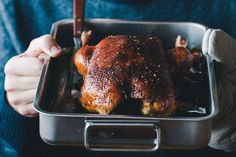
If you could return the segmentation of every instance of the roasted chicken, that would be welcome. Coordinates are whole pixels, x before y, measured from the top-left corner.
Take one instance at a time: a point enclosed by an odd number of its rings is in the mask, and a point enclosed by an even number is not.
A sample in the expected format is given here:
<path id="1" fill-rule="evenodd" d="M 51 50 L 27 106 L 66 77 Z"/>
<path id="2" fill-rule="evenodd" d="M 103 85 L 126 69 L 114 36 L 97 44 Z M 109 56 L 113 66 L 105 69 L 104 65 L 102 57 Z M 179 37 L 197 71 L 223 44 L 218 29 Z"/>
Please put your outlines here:
<path id="1" fill-rule="evenodd" d="M 172 82 L 170 78 L 168 65 L 161 41 L 161 40 L 155 37 L 145 38 L 146 37 L 126 36 L 119 35 L 117 36 L 109 36 L 102 40 L 95 46 L 83 45 L 76 53 L 74 57 L 74 63 L 78 71 L 84 78 L 84 82 L 82 87 L 80 100 L 83 107 L 89 111 L 104 114 L 108 114 L 112 111 L 126 98 L 137 99 L 141 99 L 143 104 L 142 111 L 144 115 L 169 115 L 175 111 L 176 105 Z"/>

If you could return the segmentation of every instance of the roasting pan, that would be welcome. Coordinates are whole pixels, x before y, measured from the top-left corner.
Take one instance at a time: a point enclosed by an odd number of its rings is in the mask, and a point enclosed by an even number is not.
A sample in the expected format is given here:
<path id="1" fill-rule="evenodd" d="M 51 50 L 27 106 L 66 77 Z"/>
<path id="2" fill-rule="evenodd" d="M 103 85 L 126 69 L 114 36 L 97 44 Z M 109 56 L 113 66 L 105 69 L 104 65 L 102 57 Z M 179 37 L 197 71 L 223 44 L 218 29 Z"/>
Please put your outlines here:
<path id="1" fill-rule="evenodd" d="M 208 113 L 203 116 L 182 116 L 160 117 L 150 117 L 139 115 L 114 114 L 106 115 L 93 114 L 80 111 L 80 108 L 75 111 L 73 102 L 68 95 L 71 91 L 67 91 L 71 88 L 70 82 L 73 82 L 73 79 L 71 70 L 72 66 L 71 61 L 72 55 L 72 51 L 65 51 L 63 55 L 56 59 L 50 58 L 43 66 L 40 81 L 38 87 L 34 105 L 35 109 L 39 112 L 40 130 L 39 130 L 41 138 L 47 143 L 53 145 L 63 145 L 84 146 L 87 150 L 104 151 L 154 151 L 159 148 L 172 149 L 196 149 L 207 145 L 211 136 L 212 119 L 216 114 L 218 110 L 217 103 L 217 95 L 214 70 L 214 61 L 207 57 L 208 85 L 206 88 L 209 100 L 207 106 Z M 89 19 L 85 21 L 84 28 L 93 30 L 93 36 L 90 44 L 96 44 L 103 38 L 109 35 L 123 34 L 128 35 L 151 36 L 157 36 L 162 40 L 166 47 L 173 47 L 177 35 L 181 35 L 188 39 L 190 48 L 196 47 L 201 48 L 202 40 L 206 27 L 200 24 L 195 23 L 177 22 L 150 22 L 128 21 L 109 19 Z M 73 47 L 73 19 L 66 19 L 54 23 L 52 27 L 51 33 L 62 48 L 67 47 Z"/>

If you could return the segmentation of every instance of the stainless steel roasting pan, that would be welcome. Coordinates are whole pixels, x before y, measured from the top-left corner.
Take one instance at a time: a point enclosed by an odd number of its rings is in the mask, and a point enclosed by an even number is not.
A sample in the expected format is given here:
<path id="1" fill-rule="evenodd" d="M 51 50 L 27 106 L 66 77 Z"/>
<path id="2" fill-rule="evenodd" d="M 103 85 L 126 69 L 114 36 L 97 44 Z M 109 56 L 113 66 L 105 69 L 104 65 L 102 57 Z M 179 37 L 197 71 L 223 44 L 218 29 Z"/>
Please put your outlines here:
<path id="1" fill-rule="evenodd" d="M 212 118 L 217 114 L 217 94 L 215 82 L 214 65 L 214 61 L 206 57 L 208 75 L 206 91 L 208 99 L 207 108 L 207 114 L 200 116 L 182 116 L 176 115 L 168 117 L 150 117 L 139 115 L 114 114 L 106 115 L 93 114 L 85 112 L 80 112 L 80 109 L 74 110 L 73 102 L 67 94 L 71 88 L 67 83 L 73 81 L 71 74 L 71 62 L 72 54 L 68 53 L 56 59 L 51 59 L 44 64 L 38 88 L 34 106 L 39 113 L 40 121 L 40 133 L 41 137 L 46 143 L 54 145 L 72 145 L 83 146 L 89 150 L 108 151 L 154 151 L 159 148 L 178 149 L 196 149 L 207 145 L 211 135 Z M 108 19 L 90 19 L 85 21 L 84 29 L 91 29 L 94 33 L 90 44 L 96 44 L 103 38 L 109 35 L 123 34 L 128 35 L 151 36 L 158 36 L 167 48 L 173 47 L 177 35 L 181 35 L 188 39 L 190 48 L 201 48 L 202 40 L 206 27 L 196 23 L 174 22 L 148 22 L 128 21 Z M 51 32 L 61 47 L 73 47 L 73 21 L 70 19 L 56 22 L 52 27 Z"/>

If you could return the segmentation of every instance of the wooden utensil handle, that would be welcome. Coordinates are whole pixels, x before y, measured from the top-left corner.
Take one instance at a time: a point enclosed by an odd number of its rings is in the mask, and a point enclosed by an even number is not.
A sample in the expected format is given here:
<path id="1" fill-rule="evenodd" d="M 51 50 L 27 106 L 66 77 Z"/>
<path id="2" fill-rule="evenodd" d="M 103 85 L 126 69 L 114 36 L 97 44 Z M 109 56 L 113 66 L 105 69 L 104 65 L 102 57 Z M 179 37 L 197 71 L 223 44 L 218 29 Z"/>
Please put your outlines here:
<path id="1" fill-rule="evenodd" d="M 74 37 L 77 37 L 81 35 L 83 27 L 84 17 L 84 12 L 85 0 L 74 0 L 74 35 L 73 33 Z"/>

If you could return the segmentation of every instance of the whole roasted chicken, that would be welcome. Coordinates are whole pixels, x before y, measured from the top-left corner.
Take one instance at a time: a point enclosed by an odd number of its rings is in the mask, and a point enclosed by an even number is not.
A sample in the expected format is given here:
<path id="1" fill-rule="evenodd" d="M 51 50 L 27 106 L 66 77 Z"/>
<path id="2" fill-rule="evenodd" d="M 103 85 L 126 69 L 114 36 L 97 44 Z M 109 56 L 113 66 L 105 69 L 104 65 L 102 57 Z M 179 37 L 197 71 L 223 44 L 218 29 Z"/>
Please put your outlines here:
<path id="1" fill-rule="evenodd" d="M 102 114 L 108 114 L 113 110 L 126 98 L 138 99 L 142 100 L 142 113 L 146 115 L 169 115 L 174 112 L 176 108 L 176 104 L 172 82 L 170 76 L 168 63 L 162 45 L 161 40 L 156 37 L 145 38 L 147 37 L 128 36 L 118 35 L 116 36 L 109 36 L 102 40 L 95 46 L 88 46 L 86 41 L 82 47 L 76 52 L 74 59 L 74 63 L 78 71 L 84 78 L 84 82 L 81 91 L 80 101 L 83 107 L 90 112 L 96 112 Z M 171 56 L 175 55 L 174 50 Z M 178 61 L 172 60 L 177 64 Z"/>

